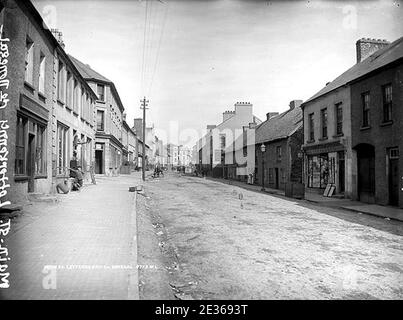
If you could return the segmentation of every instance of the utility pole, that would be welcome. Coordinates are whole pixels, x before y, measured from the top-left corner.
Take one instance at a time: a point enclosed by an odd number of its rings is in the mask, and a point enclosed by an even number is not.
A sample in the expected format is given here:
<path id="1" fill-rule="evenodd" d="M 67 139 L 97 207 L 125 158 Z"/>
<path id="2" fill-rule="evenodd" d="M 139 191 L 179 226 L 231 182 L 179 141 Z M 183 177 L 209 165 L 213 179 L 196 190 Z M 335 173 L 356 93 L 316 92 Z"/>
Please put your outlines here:
<path id="1" fill-rule="evenodd" d="M 143 111 L 143 130 L 142 134 L 143 144 L 143 152 L 142 171 L 142 180 L 145 181 L 145 161 L 146 155 L 145 140 L 146 122 L 146 111 L 149 101 L 144 97 L 141 101 L 140 99 L 141 105 L 140 109 L 144 110 Z"/>

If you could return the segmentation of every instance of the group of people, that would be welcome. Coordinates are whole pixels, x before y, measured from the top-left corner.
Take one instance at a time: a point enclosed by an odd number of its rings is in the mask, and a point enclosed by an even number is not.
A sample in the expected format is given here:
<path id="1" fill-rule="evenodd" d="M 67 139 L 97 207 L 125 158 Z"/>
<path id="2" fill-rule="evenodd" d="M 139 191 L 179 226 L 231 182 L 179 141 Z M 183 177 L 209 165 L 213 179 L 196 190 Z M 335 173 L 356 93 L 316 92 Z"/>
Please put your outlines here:
<path id="1" fill-rule="evenodd" d="M 76 156 L 74 152 L 73 157 L 73 158 L 70 162 L 69 173 L 69 177 L 73 179 L 71 189 L 74 191 L 79 191 L 83 185 L 83 173 L 82 168 L 78 163 Z M 69 192 L 68 179 L 64 179 L 64 181 L 56 185 L 56 189 L 57 193 L 62 193 L 66 194 Z"/>
<path id="2" fill-rule="evenodd" d="M 163 171 L 159 165 L 156 165 L 154 169 L 153 175 L 154 179 L 156 177 L 160 177 L 162 175 L 163 177 Z"/>

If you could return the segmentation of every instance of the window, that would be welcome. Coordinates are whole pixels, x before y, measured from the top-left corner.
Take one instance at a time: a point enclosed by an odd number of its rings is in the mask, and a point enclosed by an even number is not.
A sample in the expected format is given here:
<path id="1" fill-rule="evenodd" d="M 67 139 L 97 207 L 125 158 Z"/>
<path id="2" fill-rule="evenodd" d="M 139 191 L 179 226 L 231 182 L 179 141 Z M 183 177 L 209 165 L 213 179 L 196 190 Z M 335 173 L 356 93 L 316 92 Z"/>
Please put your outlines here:
<path id="1" fill-rule="evenodd" d="M 58 123 L 57 128 L 57 134 L 58 148 L 57 157 L 58 155 L 57 162 L 57 170 L 58 174 L 60 174 L 64 173 L 64 171 L 67 165 L 67 138 L 68 128 Z"/>
<path id="2" fill-rule="evenodd" d="M 34 44 L 28 37 L 26 40 L 25 65 L 25 81 L 31 84 L 33 84 L 33 64 L 34 48 Z"/>
<path id="3" fill-rule="evenodd" d="M 361 99 L 362 97 L 362 126 L 364 127 L 368 127 L 370 124 L 369 114 L 370 110 L 370 96 L 369 92 L 365 92 L 367 93 L 363 93 Z"/>
<path id="4" fill-rule="evenodd" d="M 327 130 L 327 110 L 326 108 L 321 110 L 321 122 L 322 134 L 322 138 L 325 139 L 328 137 Z"/>
<path id="5" fill-rule="evenodd" d="M 313 188 L 326 188 L 329 178 L 329 163 L 328 154 L 322 154 L 314 156 L 308 156 L 308 187 Z"/>
<path id="6" fill-rule="evenodd" d="M 314 113 L 310 113 L 312 114 L 309 114 L 309 124 L 308 122 L 309 130 L 309 139 L 310 141 L 314 141 L 315 140 L 314 133 Z"/>
<path id="7" fill-rule="evenodd" d="M 100 110 L 97 110 L 97 131 L 103 131 L 104 129 L 104 111 Z"/>
<path id="8" fill-rule="evenodd" d="M 390 84 L 383 86 L 382 90 L 383 92 L 383 122 L 387 122 L 392 121 L 392 85 Z"/>
<path id="9" fill-rule="evenodd" d="M 100 84 L 97 84 L 97 89 L 98 99 L 102 101 L 105 101 L 105 89 L 104 85 Z"/>
<path id="10" fill-rule="evenodd" d="M 64 65 L 59 59 L 58 74 L 58 100 L 62 102 L 65 102 L 65 72 Z"/>
<path id="11" fill-rule="evenodd" d="M 67 95 L 66 106 L 70 108 L 71 110 L 73 107 L 73 79 L 72 75 L 70 71 L 67 71 Z"/>
<path id="12" fill-rule="evenodd" d="M 25 174 L 25 153 L 26 131 L 26 125 L 27 121 L 26 119 L 21 117 L 22 116 L 17 116 L 16 137 L 16 146 L 15 167 L 15 174 L 17 175 L 21 175 Z"/>
<path id="13" fill-rule="evenodd" d="M 390 148 L 389 151 L 389 158 L 392 159 L 399 159 L 399 149 L 397 148 Z"/>
<path id="14" fill-rule="evenodd" d="M 343 133 L 343 112 L 342 103 L 339 103 L 335 105 L 336 119 L 336 135 L 342 135 Z"/>
<path id="15" fill-rule="evenodd" d="M 75 78 L 73 81 L 73 108 L 74 112 L 78 114 L 79 110 L 79 99 L 80 101 L 79 91 L 78 82 Z"/>
<path id="16" fill-rule="evenodd" d="M 40 56 L 40 60 L 39 77 L 39 92 L 44 93 L 45 91 L 45 63 L 46 59 L 44 54 L 41 52 Z"/>
<path id="17" fill-rule="evenodd" d="M 274 182 L 273 168 L 269 168 L 268 172 L 269 176 L 269 181 L 268 179 L 269 184 L 275 183 Z"/>
<path id="18" fill-rule="evenodd" d="M 42 174 L 46 174 L 46 144 L 45 127 L 41 126 L 37 124 L 36 127 L 37 127 L 36 134 L 36 147 L 35 168 L 35 174 L 38 175 Z"/>
<path id="19" fill-rule="evenodd" d="M 281 146 L 277 146 L 276 149 L 276 151 L 277 161 L 281 161 L 282 155 L 282 150 Z"/>
<path id="20" fill-rule="evenodd" d="M 220 135 L 220 146 L 221 150 L 224 150 L 225 149 L 226 139 L 225 135 Z"/>

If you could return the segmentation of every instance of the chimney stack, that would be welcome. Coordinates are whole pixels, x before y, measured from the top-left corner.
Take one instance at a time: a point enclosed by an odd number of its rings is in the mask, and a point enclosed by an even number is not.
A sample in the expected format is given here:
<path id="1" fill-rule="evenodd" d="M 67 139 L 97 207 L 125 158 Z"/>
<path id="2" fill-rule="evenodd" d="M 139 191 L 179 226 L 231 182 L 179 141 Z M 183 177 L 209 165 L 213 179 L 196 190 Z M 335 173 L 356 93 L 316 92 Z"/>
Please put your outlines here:
<path id="1" fill-rule="evenodd" d="M 357 63 L 361 62 L 374 53 L 390 44 L 390 42 L 384 39 L 380 39 L 360 38 L 356 43 L 356 49 Z"/>
<path id="2" fill-rule="evenodd" d="M 216 129 L 216 125 L 207 125 L 207 130 L 210 131 L 212 131 L 215 127 Z"/>
<path id="3" fill-rule="evenodd" d="M 226 111 L 224 112 L 223 113 L 223 122 L 230 118 L 234 115 L 235 115 L 235 111 Z"/>
<path id="4" fill-rule="evenodd" d="M 300 100 L 292 100 L 289 104 L 290 110 L 293 110 L 295 107 L 299 107 L 302 103 L 304 101 Z"/>
<path id="5" fill-rule="evenodd" d="M 63 49 L 65 49 L 65 45 L 63 41 L 63 36 L 62 32 L 57 29 L 51 29 L 51 32 L 57 41 Z"/>
<path id="6" fill-rule="evenodd" d="M 266 114 L 267 120 L 269 120 L 274 117 L 280 114 L 278 113 L 280 112 L 269 112 Z"/>

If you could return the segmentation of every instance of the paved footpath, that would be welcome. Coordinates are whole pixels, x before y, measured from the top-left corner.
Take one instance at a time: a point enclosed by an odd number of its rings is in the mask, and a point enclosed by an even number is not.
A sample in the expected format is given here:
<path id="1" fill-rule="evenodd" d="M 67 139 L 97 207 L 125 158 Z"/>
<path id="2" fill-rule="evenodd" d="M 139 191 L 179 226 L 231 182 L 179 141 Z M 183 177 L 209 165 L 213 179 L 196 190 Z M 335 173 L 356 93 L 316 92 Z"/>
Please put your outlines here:
<path id="1" fill-rule="evenodd" d="M 10 273 L 9 279 L 11 287 L 0 291 L 2 299 L 138 299 L 136 248 L 136 220 L 134 206 L 134 193 L 128 192 L 128 188 L 137 184 L 139 177 L 137 173 L 135 176 L 105 177 L 97 178 L 97 185 L 86 186 L 81 192 L 74 192 L 67 195 L 56 195 L 60 201 L 54 203 L 36 202 L 24 207 L 24 213 L 12 222 L 11 231 L 6 238 L 6 244 L 11 258 L 8 269 Z"/>

